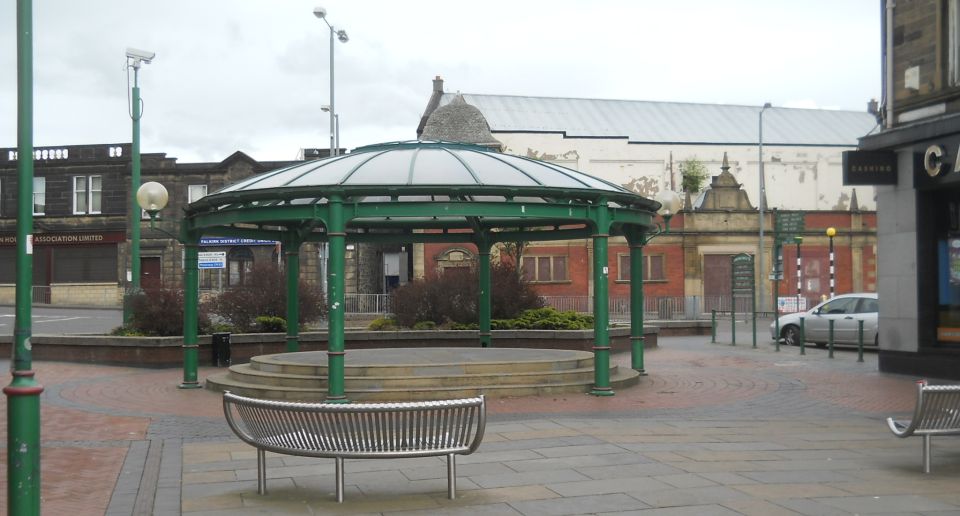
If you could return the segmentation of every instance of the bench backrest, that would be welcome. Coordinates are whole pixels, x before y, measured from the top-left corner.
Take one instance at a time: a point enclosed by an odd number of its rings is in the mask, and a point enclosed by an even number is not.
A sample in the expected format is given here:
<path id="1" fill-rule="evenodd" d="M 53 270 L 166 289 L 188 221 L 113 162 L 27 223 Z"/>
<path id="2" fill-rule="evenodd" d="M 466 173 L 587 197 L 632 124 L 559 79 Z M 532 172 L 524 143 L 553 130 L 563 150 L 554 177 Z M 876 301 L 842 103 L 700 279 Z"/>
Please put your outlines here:
<path id="1" fill-rule="evenodd" d="M 419 402 L 343 404 L 290 402 L 249 398 L 226 392 L 223 397 L 224 411 L 229 425 L 240 438 L 251 445 L 271 451 L 309 456 L 357 458 L 370 457 L 415 457 L 453 453 L 468 454 L 476 450 L 482 440 L 486 417 L 484 396 L 463 399 Z"/>
<path id="2" fill-rule="evenodd" d="M 933 434 L 942 433 L 957 433 L 960 429 L 960 385 L 928 385 L 918 381 L 918 397 L 914 416 L 909 426 L 914 428 L 912 432 Z"/>

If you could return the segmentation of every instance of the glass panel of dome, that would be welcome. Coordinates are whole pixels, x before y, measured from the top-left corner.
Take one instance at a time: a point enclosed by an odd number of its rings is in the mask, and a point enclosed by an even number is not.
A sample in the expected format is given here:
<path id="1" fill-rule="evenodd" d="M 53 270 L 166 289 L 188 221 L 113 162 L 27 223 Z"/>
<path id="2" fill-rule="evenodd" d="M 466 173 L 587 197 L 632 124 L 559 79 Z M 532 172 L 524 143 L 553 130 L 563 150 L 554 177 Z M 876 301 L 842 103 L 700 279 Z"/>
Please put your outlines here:
<path id="1" fill-rule="evenodd" d="M 386 152 L 378 153 L 371 158 L 372 153 L 361 153 L 365 162 L 347 178 L 346 185 L 364 185 L 379 184 L 398 185 L 407 184 L 410 164 L 414 154 L 413 149 L 394 149 Z"/>
<path id="2" fill-rule="evenodd" d="M 478 184 L 463 164 L 447 151 L 439 148 L 426 148 L 419 151 L 417 158 L 413 178 L 413 184 L 421 185 L 428 184 L 460 185 L 465 184 Z"/>
<path id="3" fill-rule="evenodd" d="M 456 151 L 461 158 L 472 168 L 482 184 L 487 185 L 518 186 L 536 186 L 537 184 L 531 177 L 515 167 L 505 162 L 497 155 L 468 151 Z"/>
<path id="4" fill-rule="evenodd" d="M 575 179 L 574 176 L 583 176 L 579 172 L 571 171 L 563 173 L 559 171 L 545 162 L 531 161 L 508 155 L 499 155 L 507 162 L 523 170 L 541 185 L 552 187 L 585 188 L 584 183 Z"/>
<path id="5" fill-rule="evenodd" d="M 365 157 L 361 155 L 348 155 L 343 157 L 327 160 L 319 160 L 292 168 L 286 177 L 288 184 L 278 186 L 308 186 L 340 184 L 353 168 L 360 164 Z"/>

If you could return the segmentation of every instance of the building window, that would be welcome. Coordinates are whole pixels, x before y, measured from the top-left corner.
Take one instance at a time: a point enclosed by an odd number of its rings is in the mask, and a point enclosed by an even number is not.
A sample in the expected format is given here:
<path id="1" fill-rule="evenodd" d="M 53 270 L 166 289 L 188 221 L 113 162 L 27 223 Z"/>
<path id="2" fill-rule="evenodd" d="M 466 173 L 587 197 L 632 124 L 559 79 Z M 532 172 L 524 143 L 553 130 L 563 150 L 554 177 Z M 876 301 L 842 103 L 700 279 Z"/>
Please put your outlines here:
<path id="1" fill-rule="evenodd" d="M 525 256 L 522 260 L 522 272 L 525 280 L 531 282 L 538 282 L 538 283 L 567 281 L 567 256 Z"/>
<path id="2" fill-rule="evenodd" d="M 188 203 L 194 202 L 202 198 L 207 195 L 207 185 L 188 185 Z"/>
<path id="3" fill-rule="evenodd" d="M 246 247 L 232 247 L 227 256 L 228 278 L 228 286 L 235 286 L 243 285 L 248 274 L 252 272 L 254 261 L 254 257 L 252 251 Z"/>
<path id="4" fill-rule="evenodd" d="M 115 245 L 100 245 L 87 247 L 75 246 L 54 248 L 53 282 L 58 283 L 113 282 L 117 281 L 117 272 L 118 266 L 117 249 Z"/>
<path id="5" fill-rule="evenodd" d="M 664 255 L 643 255 L 643 281 L 666 281 L 664 262 Z M 630 254 L 620 254 L 618 257 L 618 281 L 629 281 L 631 277 L 630 258 Z"/>
<path id="6" fill-rule="evenodd" d="M 45 211 L 45 177 L 34 177 L 33 182 L 33 215 L 44 215 Z"/>
<path id="7" fill-rule="evenodd" d="M 73 214 L 97 214 L 101 213 L 102 184 L 102 180 L 101 176 L 73 176 Z"/>

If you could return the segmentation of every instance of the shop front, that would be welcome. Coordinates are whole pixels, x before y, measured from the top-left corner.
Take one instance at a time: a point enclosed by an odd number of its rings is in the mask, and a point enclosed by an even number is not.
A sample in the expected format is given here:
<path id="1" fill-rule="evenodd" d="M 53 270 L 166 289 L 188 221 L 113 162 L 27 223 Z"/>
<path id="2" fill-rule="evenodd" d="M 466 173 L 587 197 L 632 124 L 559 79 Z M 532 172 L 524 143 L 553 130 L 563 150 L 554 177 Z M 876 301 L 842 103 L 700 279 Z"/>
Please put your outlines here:
<path id="1" fill-rule="evenodd" d="M 122 297 L 122 290 L 120 286 L 119 247 L 126 239 L 124 231 L 106 231 L 102 232 L 65 232 L 37 233 L 33 235 L 33 302 L 43 304 L 103 306 L 118 306 Z M 0 301 L 13 303 L 14 298 L 15 268 L 3 266 L 0 270 Z M 0 240 L 0 263 L 15 263 L 16 235 L 1 235 Z"/>

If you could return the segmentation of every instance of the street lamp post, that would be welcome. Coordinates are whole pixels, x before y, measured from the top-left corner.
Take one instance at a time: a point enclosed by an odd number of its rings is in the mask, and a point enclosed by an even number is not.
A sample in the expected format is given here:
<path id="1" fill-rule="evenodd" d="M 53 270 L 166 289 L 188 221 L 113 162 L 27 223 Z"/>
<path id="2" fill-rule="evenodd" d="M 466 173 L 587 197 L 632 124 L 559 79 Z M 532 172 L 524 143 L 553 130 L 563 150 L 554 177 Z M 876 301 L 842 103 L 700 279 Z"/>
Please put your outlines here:
<path id="1" fill-rule="evenodd" d="M 643 248 L 655 237 L 661 234 L 670 232 L 670 222 L 672 218 L 679 210 L 681 206 L 681 201 L 679 196 L 675 191 L 663 189 L 655 198 L 662 205 L 658 211 L 664 221 L 664 228 L 658 226 L 654 232 L 647 234 L 638 231 L 627 235 L 630 247 L 630 274 L 631 352 L 631 367 L 645 376 L 644 355 L 645 338 L 644 333 L 643 253 Z"/>
<path id="2" fill-rule="evenodd" d="M 40 398 L 43 388 L 36 380 L 32 365 L 32 335 L 33 207 L 33 44 L 32 1 L 18 0 L 16 15 L 17 47 L 17 157 L 18 183 L 17 188 L 15 316 L 12 347 L 12 357 L 9 367 L 13 381 L 2 390 L 7 399 L 6 419 L 7 439 L 7 510 L 9 514 L 35 516 L 40 514 L 41 490 L 40 443 Z"/>
<path id="3" fill-rule="evenodd" d="M 126 52 L 128 72 L 130 68 L 134 70 L 130 109 L 129 113 L 132 120 L 132 157 L 130 211 L 130 253 L 129 283 L 130 287 L 126 293 L 123 305 L 123 325 L 129 324 L 131 319 L 130 295 L 138 293 L 140 289 L 140 243 L 141 238 L 140 223 L 140 210 L 137 204 L 136 195 L 140 186 L 141 166 L 140 143 L 140 121 L 142 114 L 142 105 L 138 80 L 138 75 L 141 64 L 150 64 L 155 57 L 155 53 L 132 48 L 128 48 Z"/>
<path id="4" fill-rule="evenodd" d="M 834 238 L 836 234 L 836 230 L 833 226 L 826 229 L 826 235 L 828 236 L 829 244 L 829 278 L 830 298 L 832 299 L 835 294 L 835 281 Z"/>
<path id="5" fill-rule="evenodd" d="M 349 41 L 346 31 L 341 29 L 337 30 L 329 22 L 326 17 L 326 10 L 322 7 L 315 7 L 313 13 L 316 17 L 322 19 L 328 26 L 330 30 L 330 42 L 329 46 L 330 54 L 330 100 L 329 104 L 330 122 L 330 157 L 337 155 L 338 142 L 334 139 L 337 131 L 336 124 L 335 97 L 334 37 L 335 34 L 341 43 L 345 43 Z"/>
<path id="6" fill-rule="evenodd" d="M 139 208 L 147 212 L 150 218 L 151 228 L 163 233 L 184 245 L 184 283 L 183 358 L 183 381 L 178 388 L 191 389 L 203 387 L 198 380 L 199 345 L 198 340 L 198 271 L 197 266 L 198 252 L 196 239 L 188 237 L 181 226 L 181 236 L 174 235 L 154 225 L 157 213 L 167 205 L 169 198 L 168 192 L 162 184 L 151 181 L 142 185 L 137 191 L 135 197 Z"/>
<path id="7" fill-rule="evenodd" d="M 334 145 L 335 153 L 339 154 L 340 147 L 339 138 L 339 113 L 333 113 L 335 123 L 334 136 Z M 322 105 L 320 109 L 324 112 L 330 112 L 331 110 L 330 105 Z M 331 152 L 331 157 L 333 154 Z"/>
<path id="8" fill-rule="evenodd" d="M 765 280 L 764 275 L 766 272 L 764 266 L 764 230 L 765 192 L 765 184 L 763 154 L 763 115 L 765 110 L 773 106 L 768 102 L 761 107 L 759 114 L 759 129 L 758 134 L 759 138 L 758 153 L 759 197 L 758 203 L 759 221 L 758 266 L 760 272 L 761 280 L 759 283 L 758 295 L 760 300 L 760 310 L 763 311 L 766 305 L 765 296 Z"/>

